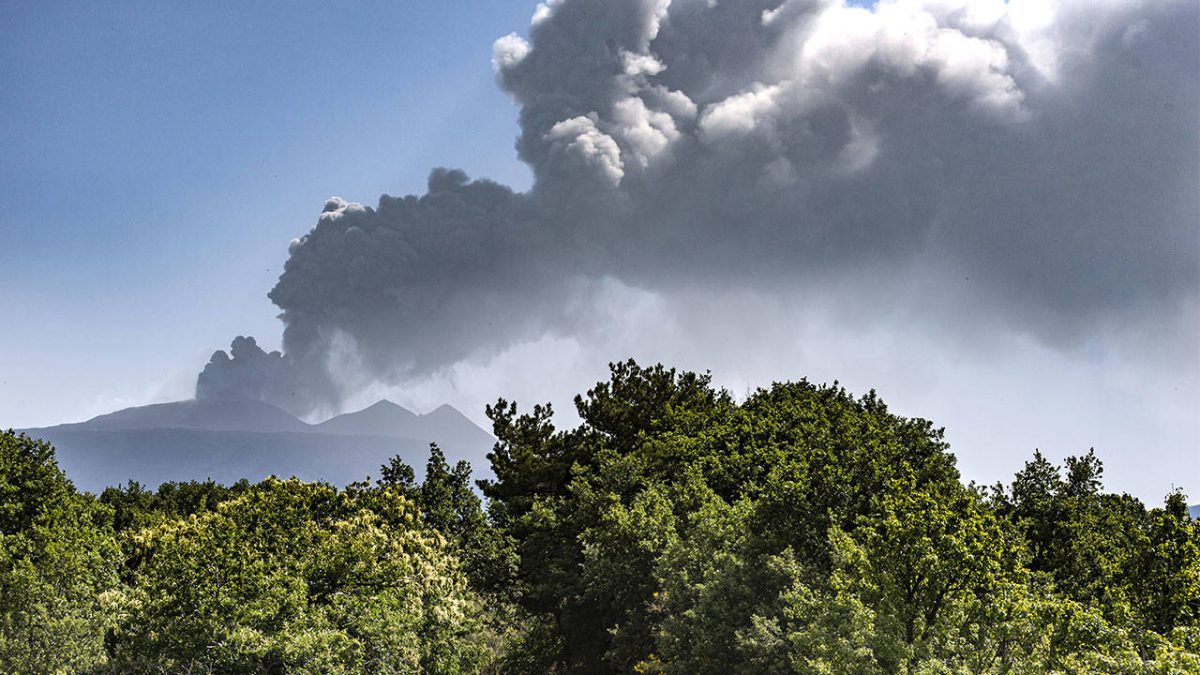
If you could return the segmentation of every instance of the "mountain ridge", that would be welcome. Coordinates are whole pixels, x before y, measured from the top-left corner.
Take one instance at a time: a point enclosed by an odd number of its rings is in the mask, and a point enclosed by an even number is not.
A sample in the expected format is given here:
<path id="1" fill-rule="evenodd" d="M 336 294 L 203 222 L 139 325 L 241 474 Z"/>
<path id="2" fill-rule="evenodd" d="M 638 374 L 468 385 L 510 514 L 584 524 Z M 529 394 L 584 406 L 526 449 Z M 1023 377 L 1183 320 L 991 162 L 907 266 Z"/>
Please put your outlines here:
<path id="1" fill-rule="evenodd" d="M 26 432 L 53 429 L 72 429 L 102 431 L 143 429 L 168 429 L 172 428 L 223 431 L 285 431 L 323 433 L 351 433 L 357 435 L 408 435 L 401 425 L 414 423 L 419 429 L 435 420 L 444 420 L 471 426 L 487 436 L 485 431 L 452 405 L 442 404 L 425 414 L 415 413 L 387 399 L 382 399 L 362 409 L 338 414 L 319 422 L 308 423 L 272 404 L 255 400 L 182 399 L 182 400 L 129 407 L 95 416 L 84 421 L 21 429 Z"/>
<path id="2" fill-rule="evenodd" d="M 259 479 L 272 475 L 345 484 L 378 474 L 378 468 L 396 454 L 422 474 L 430 443 L 438 443 L 451 463 L 461 460 L 470 462 L 476 479 L 491 476 L 486 458 L 495 439 L 448 403 L 420 416 L 385 398 L 361 410 L 341 414 L 312 425 L 275 406 L 258 401 L 222 401 L 203 399 L 186 400 L 126 408 L 81 422 L 18 430 L 54 444 L 60 463 L 84 490 L 95 491 L 133 479 L 152 486 L 166 481 Z"/>
<path id="3" fill-rule="evenodd" d="M 35 428 L 42 429 L 69 428 L 100 431 L 179 428 L 230 431 L 302 431 L 309 425 L 285 411 L 271 404 L 259 401 L 240 400 L 183 399 L 185 400 L 130 407 L 93 417 L 85 421 Z"/>

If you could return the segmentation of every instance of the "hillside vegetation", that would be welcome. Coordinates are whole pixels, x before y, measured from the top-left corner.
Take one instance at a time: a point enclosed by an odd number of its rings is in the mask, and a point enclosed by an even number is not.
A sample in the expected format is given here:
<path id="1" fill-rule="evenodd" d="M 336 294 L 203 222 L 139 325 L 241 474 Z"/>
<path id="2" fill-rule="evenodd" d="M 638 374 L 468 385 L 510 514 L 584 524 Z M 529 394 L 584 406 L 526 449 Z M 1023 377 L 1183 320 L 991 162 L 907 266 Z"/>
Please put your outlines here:
<path id="1" fill-rule="evenodd" d="M 95 496 L 75 490 L 45 442 L 11 432 L 0 435 L 0 672 L 27 673 L 1045 673 L 1200 673 L 1200 528 L 1177 491 L 1156 508 L 1103 490 L 1101 462 L 1090 452 L 1056 466 L 1036 452 L 1008 485 L 963 485 L 940 429 L 928 421 L 894 416 L 874 393 L 855 398 L 840 387 L 781 382 L 737 402 L 702 375 L 630 363 L 613 365 L 611 377 L 575 400 L 581 424 L 558 430 L 549 405 L 522 410 L 504 399 L 487 408 L 497 441 L 480 500 L 465 461 L 451 467 L 433 445 L 422 481 L 399 457 L 381 468 L 378 477 L 345 487 L 272 478 L 256 484 L 167 483 L 152 491 L 134 483 Z"/>

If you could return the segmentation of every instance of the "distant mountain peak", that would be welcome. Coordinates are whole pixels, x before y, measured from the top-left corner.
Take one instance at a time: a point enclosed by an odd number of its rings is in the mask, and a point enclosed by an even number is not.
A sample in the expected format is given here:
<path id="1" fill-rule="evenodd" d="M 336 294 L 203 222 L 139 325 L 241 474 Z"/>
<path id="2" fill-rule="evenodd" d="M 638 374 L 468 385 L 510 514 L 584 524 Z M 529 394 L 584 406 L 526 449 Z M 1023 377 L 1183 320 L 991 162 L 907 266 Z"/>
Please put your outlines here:
<path id="1" fill-rule="evenodd" d="M 326 424 L 335 420 L 375 420 L 412 419 L 418 417 L 415 413 L 387 399 L 382 399 L 369 406 L 356 411 L 347 412 L 329 419 L 320 424 Z"/>
<path id="2" fill-rule="evenodd" d="M 337 416 L 314 426 L 314 430 L 326 433 L 381 436 L 422 439 L 435 442 L 444 447 L 477 447 L 489 445 L 493 440 L 491 436 L 457 409 L 446 403 L 425 414 L 418 415 L 384 398 L 365 409 Z"/>
<path id="3" fill-rule="evenodd" d="M 380 399 L 379 401 L 357 412 L 378 411 L 402 411 L 406 413 L 412 413 L 409 410 L 387 399 Z"/>
<path id="4" fill-rule="evenodd" d="M 426 414 L 426 416 L 433 415 L 443 416 L 448 415 L 460 416 L 465 417 L 461 411 L 449 404 L 443 404 Z"/>
<path id="5" fill-rule="evenodd" d="M 342 414 L 315 425 L 315 429 L 328 433 L 341 433 L 406 437 L 420 437 L 412 431 L 421 417 L 411 411 L 387 399 L 382 399 L 361 410 Z"/>

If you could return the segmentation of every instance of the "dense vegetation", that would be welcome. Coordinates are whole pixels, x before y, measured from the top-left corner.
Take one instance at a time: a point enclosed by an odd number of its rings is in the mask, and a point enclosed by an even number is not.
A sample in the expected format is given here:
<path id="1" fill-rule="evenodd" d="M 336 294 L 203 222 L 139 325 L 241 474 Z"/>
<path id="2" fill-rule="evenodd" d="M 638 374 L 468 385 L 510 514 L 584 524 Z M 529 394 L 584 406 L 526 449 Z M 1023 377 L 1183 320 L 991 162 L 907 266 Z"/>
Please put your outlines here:
<path id="1" fill-rule="evenodd" d="M 152 492 L 135 483 L 94 496 L 75 491 L 45 443 L 10 433 L 0 435 L 0 672 L 358 673 L 1200 673 L 1200 525 L 1189 517 L 1183 494 L 1170 493 L 1162 507 L 1148 509 L 1132 497 L 1103 492 L 1101 463 L 1091 452 L 1057 467 L 1037 453 L 1007 486 L 963 486 L 940 430 L 927 421 L 894 416 L 873 393 L 856 399 L 837 386 L 779 383 L 738 403 L 703 376 L 628 363 L 613 366 L 611 378 L 575 400 L 581 424 L 556 430 L 549 405 L 522 412 L 505 400 L 487 408 L 498 442 L 491 458 L 495 479 L 473 491 L 465 462 L 451 467 L 435 445 L 422 480 L 398 459 L 381 468 L 379 479 L 345 487 L 269 479 L 258 484 L 168 483 Z"/>

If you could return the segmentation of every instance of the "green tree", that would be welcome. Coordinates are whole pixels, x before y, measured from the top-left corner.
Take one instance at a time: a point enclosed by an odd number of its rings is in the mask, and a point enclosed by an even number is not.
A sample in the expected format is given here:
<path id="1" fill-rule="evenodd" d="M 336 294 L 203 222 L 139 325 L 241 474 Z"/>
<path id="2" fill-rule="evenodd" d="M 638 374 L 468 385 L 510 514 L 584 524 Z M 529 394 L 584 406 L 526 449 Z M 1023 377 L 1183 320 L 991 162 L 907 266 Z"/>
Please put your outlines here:
<path id="1" fill-rule="evenodd" d="M 124 600 L 121 624 L 111 639 L 114 670 L 124 672 L 280 672 L 442 673 L 473 672 L 486 658 L 477 633 L 477 605 L 466 586 L 465 578 L 441 537 L 421 526 L 415 506 L 396 491 L 341 492 L 324 485 L 269 479 L 239 497 L 219 504 L 216 509 L 131 534 L 140 559 L 133 590 Z"/>
<path id="2" fill-rule="evenodd" d="M 1106 620 L 1131 629 L 1150 630 L 1166 636 L 1179 626 L 1187 627 L 1196 625 L 1200 594 L 1197 584 L 1200 544 L 1196 526 L 1188 516 L 1185 497 L 1180 493 L 1169 494 L 1165 508 L 1149 511 L 1132 496 L 1102 493 L 1103 466 L 1092 450 L 1082 457 L 1068 457 L 1059 469 L 1037 452 L 1018 474 L 1008 489 L 993 488 L 992 500 L 997 510 L 1021 532 L 1031 551 L 1029 569 L 1048 578 L 1057 592 L 1072 600 L 1100 608 Z"/>
<path id="3" fill-rule="evenodd" d="M 504 399 L 486 409 L 499 441 L 490 457 L 496 480 L 482 482 L 487 508 L 471 486 L 469 464 L 451 464 L 434 444 L 421 479 L 398 456 L 382 467 L 380 481 L 346 487 L 270 479 L 260 484 L 166 483 L 153 492 L 134 482 L 95 497 L 77 493 L 56 466 L 49 445 L 10 433 L 0 436 L 0 672 L 662 673 L 675 675 L 1128 673 L 1140 675 L 1200 672 L 1200 531 L 1179 491 L 1150 511 L 1130 496 L 1104 493 L 1102 464 L 1093 451 L 1055 465 L 1037 452 L 1008 485 L 985 490 L 962 485 L 941 431 L 926 420 L 895 416 L 873 392 L 856 398 L 840 387 L 778 382 L 737 402 L 702 375 L 628 363 L 612 364 L 610 378 L 575 399 L 578 426 L 557 430 L 549 405 L 523 413 Z"/>
<path id="4" fill-rule="evenodd" d="M 1189 628 L 1200 628 L 1200 524 L 1189 517 L 1185 494 L 1176 490 L 1168 495 L 1163 508 L 1152 510 L 1147 517 L 1147 534 L 1141 551 L 1131 569 L 1136 592 L 1132 593 L 1135 610 L 1144 618 L 1147 628 L 1168 636 L 1176 627 Z"/>
<path id="5" fill-rule="evenodd" d="M 517 407 L 502 400 L 487 409 L 499 442 L 490 458 L 497 480 L 483 485 L 493 521 L 516 542 L 519 564 L 512 585 L 512 597 L 526 612 L 547 618 L 532 624 L 550 632 L 530 642 L 548 649 L 536 667 L 581 672 L 606 672 L 627 667 L 647 646 L 645 636 L 648 625 L 643 607 L 654 581 L 653 556 L 628 558 L 608 553 L 595 539 L 617 534 L 602 526 L 604 519 L 626 517 L 607 508 L 609 497 L 634 498 L 654 478 L 680 468 L 670 453 L 677 446 L 656 444 L 689 427 L 701 428 L 716 407 L 730 405 L 728 397 L 710 389 L 707 377 L 657 367 L 644 369 L 629 361 L 613 365 L 613 378 L 576 399 L 576 408 L 584 423 L 576 429 L 558 433 L 551 422 L 552 408 L 537 405 L 529 415 L 517 415 Z M 613 650 L 613 630 L 622 626 L 624 649 Z M 626 580 L 639 580 L 633 592 L 623 586 Z M 651 446 L 664 453 L 642 452 Z M 621 465 L 631 455 L 627 468 Z"/>
<path id="6" fill-rule="evenodd" d="M 899 481 L 880 494 L 878 515 L 863 516 L 852 534 L 833 529 L 832 536 L 837 563 L 832 586 L 851 595 L 872 612 L 873 634 L 868 643 L 881 672 L 914 672 L 933 662 L 981 673 L 1012 650 L 999 633 L 1005 626 L 999 613 L 1026 581 L 1026 573 L 1021 564 L 1022 547 L 979 502 L 973 493 L 956 484 L 923 491 L 909 482 Z"/>
<path id="7" fill-rule="evenodd" d="M 55 462 L 53 448 L 44 442 L 10 432 L 0 433 L 0 672 L 26 673 L 79 672 L 99 667 L 106 661 L 102 637 L 112 618 L 118 551 L 110 526 L 111 512 L 75 490 Z"/>
<path id="8" fill-rule="evenodd" d="M 940 431 L 927 422 L 896 417 L 872 394 L 857 400 L 838 387 L 818 387 L 805 382 L 782 384 L 755 393 L 738 406 L 726 392 L 713 389 L 707 376 L 626 362 L 612 365 L 611 378 L 575 400 L 581 423 L 575 430 L 556 431 L 549 406 L 536 406 L 529 415 L 518 415 L 515 405 L 502 401 L 488 409 L 499 442 L 491 460 L 498 480 L 484 486 L 493 520 L 517 542 L 520 563 L 513 584 L 516 601 L 530 613 L 548 618 L 538 625 L 552 632 L 536 642 L 555 651 L 545 655 L 544 666 L 572 672 L 617 672 L 654 662 L 661 642 L 665 577 L 660 560 L 692 541 L 688 512 L 707 499 L 729 505 L 745 502 L 742 549 L 727 553 L 757 572 L 768 559 L 790 549 L 800 568 L 815 581 L 826 577 L 832 564 L 827 533 L 832 524 L 852 531 L 860 517 L 877 511 L 873 499 L 897 476 L 910 476 L 915 487 L 959 483 Z M 672 654 L 713 644 L 732 645 L 738 630 L 751 626 L 754 606 L 745 604 L 708 625 L 721 633 L 685 639 L 683 630 L 670 639 Z M 771 588 L 749 588 L 748 593 L 777 598 L 783 581 L 766 574 L 761 581 Z"/>
<path id="9" fill-rule="evenodd" d="M 245 478 L 230 486 L 225 486 L 211 480 L 162 483 L 156 491 L 149 490 L 136 481 L 130 481 L 123 487 L 108 487 L 99 496 L 100 502 L 112 508 L 114 529 L 118 532 L 143 528 L 171 519 L 181 518 L 215 509 L 220 502 L 234 498 L 250 489 L 250 484 Z"/>

